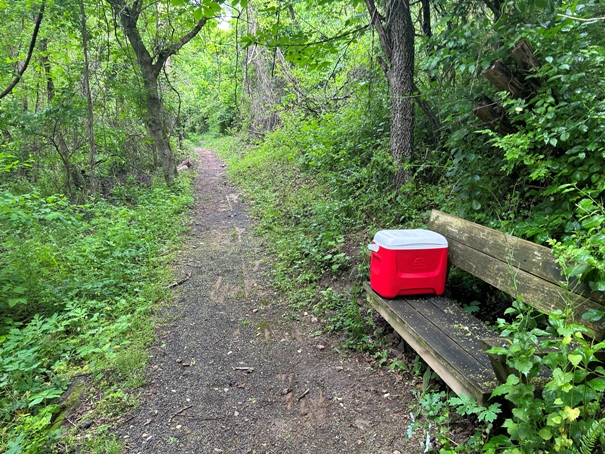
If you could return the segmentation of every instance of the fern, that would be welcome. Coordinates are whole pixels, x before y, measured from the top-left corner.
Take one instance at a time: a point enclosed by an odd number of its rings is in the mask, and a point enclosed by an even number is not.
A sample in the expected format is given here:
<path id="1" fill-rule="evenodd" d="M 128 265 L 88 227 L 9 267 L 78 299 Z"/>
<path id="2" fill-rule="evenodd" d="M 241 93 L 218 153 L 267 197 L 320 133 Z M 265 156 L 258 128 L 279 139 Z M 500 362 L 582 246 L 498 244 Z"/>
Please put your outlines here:
<path id="1" fill-rule="evenodd" d="M 594 420 L 593 422 L 581 439 L 579 445 L 580 450 L 576 451 L 580 454 L 593 454 L 597 440 L 603 435 L 604 431 L 605 418 L 598 420 Z"/>

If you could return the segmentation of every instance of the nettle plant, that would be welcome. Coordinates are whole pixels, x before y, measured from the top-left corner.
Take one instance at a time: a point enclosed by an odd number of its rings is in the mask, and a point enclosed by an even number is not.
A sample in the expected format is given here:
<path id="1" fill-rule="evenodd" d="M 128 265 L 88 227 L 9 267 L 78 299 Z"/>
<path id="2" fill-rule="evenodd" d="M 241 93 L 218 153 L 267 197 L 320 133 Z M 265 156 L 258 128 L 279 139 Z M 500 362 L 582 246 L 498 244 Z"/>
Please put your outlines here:
<path id="1" fill-rule="evenodd" d="M 534 311 L 519 298 L 506 312 L 512 321 L 499 320 L 501 334 L 509 339 L 510 345 L 506 348 L 493 348 L 489 352 L 506 356 L 508 365 L 514 372 L 493 393 L 494 397 L 503 396 L 513 409 L 502 425 L 508 433 L 491 438 L 483 448 L 483 452 L 532 453 L 593 453 L 598 445 L 601 450 L 605 440 L 604 434 L 605 420 L 601 404 L 605 387 L 605 369 L 600 364 L 596 354 L 605 348 L 605 341 L 596 343 L 587 339 L 585 326 L 567 323 L 568 311 L 556 311 L 548 315 L 547 328 L 543 329 L 538 322 L 546 316 Z M 583 317 L 595 319 L 603 315 L 590 311 Z M 550 373 L 543 374 L 544 369 Z"/>

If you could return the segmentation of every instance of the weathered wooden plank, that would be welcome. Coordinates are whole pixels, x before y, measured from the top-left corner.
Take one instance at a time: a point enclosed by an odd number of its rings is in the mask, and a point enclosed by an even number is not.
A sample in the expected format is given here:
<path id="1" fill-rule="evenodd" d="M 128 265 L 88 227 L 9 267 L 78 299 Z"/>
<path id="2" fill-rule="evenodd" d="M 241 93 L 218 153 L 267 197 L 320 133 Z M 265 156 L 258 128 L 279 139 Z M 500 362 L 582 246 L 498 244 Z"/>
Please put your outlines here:
<path id="1" fill-rule="evenodd" d="M 498 89 L 508 91 L 514 98 L 521 99 L 527 99 L 531 96 L 532 92 L 516 75 L 499 60 L 494 60 L 490 66 L 483 71 L 483 75 Z"/>
<path id="2" fill-rule="evenodd" d="M 561 273 L 561 269 L 557 263 L 551 249 L 489 228 L 433 209 L 428 225 L 430 229 L 444 235 L 448 240 L 455 240 L 485 254 L 511 265 L 512 268 L 518 268 L 554 284 L 558 285 L 566 280 Z M 573 281 L 569 287 L 574 293 L 581 294 L 585 299 L 590 299 L 599 304 L 604 304 L 602 292 L 592 292 L 588 286 Z M 458 260 L 464 260 L 464 255 L 454 254 L 448 257 L 452 264 L 458 266 Z M 478 275 L 482 280 L 484 275 Z"/>
<path id="3" fill-rule="evenodd" d="M 498 104 L 486 96 L 480 96 L 474 100 L 473 112 L 491 129 L 502 135 L 514 134 L 518 129 L 513 125 L 512 126 L 510 119 L 505 110 L 501 108 Z"/>
<path id="4" fill-rule="evenodd" d="M 470 315 L 448 298 L 438 297 L 421 297 L 419 298 L 406 298 L 406 301 L 420 314 L 421 314 L 431 321 L 435 326 L 448 329 L 447 334 L 452 340 L 463 348 L 480 363 L 485 363 L 485 352 L 482 344 L 480 340 L 483 338 L 491 338 L 497 335 L 480 320 Z"/>
<path id="5" fill-rule="evenodd" d="M 451 239 L 467 245 L 488 255 L 504 262 L 509 263 L 515 268 L 519 268 L 553 283 L 557 284 L 563 280 L 559 266 L 555 263 L 552 251 L 548 248 L 504 233 L 448 214 L 437 210 L 433 210 L 429 219 L 428 228 L 444 236 L 449 240 Z M 464 256 L 449 255 L 450 261 L 457 266 L 456 261 Z"/>
<path id="6" fill-rule="evenodd" d="M 448 255 L 456 258 L 454 263 L 460 268 L 480 278 L 491 285 L 515 297 L 522 296 L 524 302 L 542 311 L 549 313 L 557 309 L 564 310 L 570 299 L 574 307 L 572 321 L 583 324 L 593 331 L 595 339 L 601 339 L 605 333 L 605 319 L 595 322 L 582 321 L 582 314 L 591 309 L 603 310 L 604 306 L 574 293 L 566 295 L 560 285 L 548 282 L 521 269 L 515 269 L 507 263 L 494 258 L 450 238 L 448 242 Z"/>
<path id="7" fill-rule="evenodd" d="M 453 317 L 448 326 L 437 326 L 413 308 L 406 299 L 387 300 L 382 298 L 372 290 L 367 282 L 364 286 L 367 292 L 369 302 L 403 338 L 448 385 L 452 390 L 458 394 L 464 393 L 475 398 L 481 403 L 485 403 L 497 384 L 497 380 L 486 353 L 480 362 L 466 350 L 467 345 L 460 345 L 449 336 L 451 324 L 456 322 Z M 479 339 L 472 335 L 464 339 L 474 343 Z"/>

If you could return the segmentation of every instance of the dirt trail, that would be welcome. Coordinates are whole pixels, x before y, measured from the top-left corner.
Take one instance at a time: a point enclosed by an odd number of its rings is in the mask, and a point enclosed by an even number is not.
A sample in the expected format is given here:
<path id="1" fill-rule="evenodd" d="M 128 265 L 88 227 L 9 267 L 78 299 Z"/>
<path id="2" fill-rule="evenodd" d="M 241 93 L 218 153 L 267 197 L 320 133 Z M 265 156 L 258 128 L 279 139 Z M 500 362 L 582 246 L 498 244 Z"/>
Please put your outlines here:
<path id="1" fill-rule="evenodd" d="M 285 302 L 281 302 L 267 284 L 265 274 L 271 265 L 252 229 L 241 195 L 226 179 L 222 163 L 208 150 L 199 149 L 201 166 L 196 181 L 197 203 L 193 213 L 192 228 L 176 267 L 177 277 L 192 276 L 180 286 L 176 300 L 162 312 L 164 323 L 159 326 L 156 343 L 152 350 L 140 406 L 128 417 L 119 434 L 127 453 L 409 453 L 423 452 L 418 443 L 406 439 L 411 387 L 394 374 L 371 370 L 362 356 L 344 357 L 335 350 L 337 340 L 328 336 L 314 337 L 308 335 L 319 327 L 311 315 L 301 315 L 301 321 L 293 321 Z"/>

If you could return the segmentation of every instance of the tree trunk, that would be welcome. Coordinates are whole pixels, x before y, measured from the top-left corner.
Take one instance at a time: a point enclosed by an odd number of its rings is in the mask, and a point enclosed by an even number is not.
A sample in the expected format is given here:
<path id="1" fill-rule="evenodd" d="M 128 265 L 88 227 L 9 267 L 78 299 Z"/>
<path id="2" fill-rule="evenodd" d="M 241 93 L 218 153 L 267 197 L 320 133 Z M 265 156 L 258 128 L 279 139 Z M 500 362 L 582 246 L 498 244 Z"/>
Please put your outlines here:
<path id="1" fill-rule="evenodd" d="M 392 50 L 390 66 L 387 74 L 391 98 L 391 137 L 390 150 L 393 158 L 398 165 L 404 165 L 410 161 L 413 153 L 414 133 L 413 83 L 414 65 L 414 31 L 408 1 L 396 0 L 390 0 L 387 6 L 387 17 L 390 17 L 388 32 Z M 395 176 L 395 183 L 399 186 L 409 181 L 409 174 L 407 170 L 399 169 Z"/>
<path id="2" fill-rule="evenodd" d="M 86 127 L 89 144 L 89 189 L 92 196 L 96 195 L 96 178 L 95 174 L 96 150 L 96 146 L 94 134 L 94 118 L 92 96 L 90 86 L 90 69 L 88 49 L 88 33 L 86 15 L 84 0 L 80 0 L 81 26 L 84 61 L 84 90 L 87 102 L 87 116 Z"/>
<path id="3" fill-rule="evenodd" d="M 402 166 L 408 163 L 413 155 L 414 127 L 414 110 L 412 101 L 414 82 L 414 27 L 412 21 L 409 0 L 388 0 L 385 17 L 381 16 L 377 9 L 373 0 L 365 0 L 372 24 L 376 30 L 383 50 L 388 61 L 379 60 L 382 67 L 386 74 L 389 86 L 391 99 L 391 135 L 390 152 L 396 164 Z M 394 179 L 397 186 L 404 184 L 409 180 L 410 174 L 403 168 L 396 172 Z"/>
<path id="4" fill-rule="evenodd" d="M 430 0 L 421 0 L 421 8 L 422 15 L 421 26 L 423 35 L 429 38 L 432 37 L 431 13 L 430 4 Z"/>
<path id="5" fill-rule="evenodd" d="M 145 94 L 145 104 L 147 112 L 146 125 L 154 143 L 159 161 L 164 172 L 164 176 L 167 183 L 171 184 L 174 178 L 177 174 L 175 157 L 171 147 L 162 103 L 159 92 L 158 76 L 150 72 L 143 71 L 143 78 Z"/>
<path id="6" fill-rule="evenodd" d="M 277 128 L 281 122 L 281 118 L 275 108 L 279 103 L 281 96 L 272 66 L 278 58 L 283 66 L 287 65 L 280 50 L 276 48 L 273 54 L 264 46 L 256 45 L 247 49 L 246 69 L 248 88 L 248 98 L 250 115 L 249 132 L 261 136 Z M 246 9 L 247 14 L 248 32 L 255 36 L 258 26 L 256 12 L 249 3 Z M 300 101 L 301 94 L 296 80 L 290 81 Z M 285 70 L 285 77 L 288 77 L 287 70 Z M 251 74 L 248 68 L 252 69 Z"/>
<path id="7" fill-rule="evenodd" d="M 502 14 L 502 0 L 484 0 L 484 2 L 489 9 L 491 10 L 494 15 L 493 23 L 497 23 L 500 18 Z"/>
<path id="8" fill-rule="evenodd" d="M 487 96 L 481 96 L 475 99 L 473 112 L 490 128 L 501 135 L 506 135 L 515 133 L 517 130 L 511 123 L 509 118 L 505 111 L 496 103 Z"/>
<path id="9" fill-rule="evenodd" d="M 171 147 L 161 99 L 159 93 L 158 77 L 168 58 L 179 51 L 187 43 L 197 35 L 207 21 L 207 17 L 202 17 L 193 28 L 177 40 L 156 52 L 153 58 L 148 50 L 137 27 L 137 23 L 143 8 L 142 1 L 136 0 L 129 5 L 125 0 L 107 0 L 114 10 L 115 15 L 119 18 L 121 26 L 136 56 L 143 82 L 146 113 L 145 122 L 161 164 L 166 182 L 170 185 L 177 173 L 174 154 Z"/>

